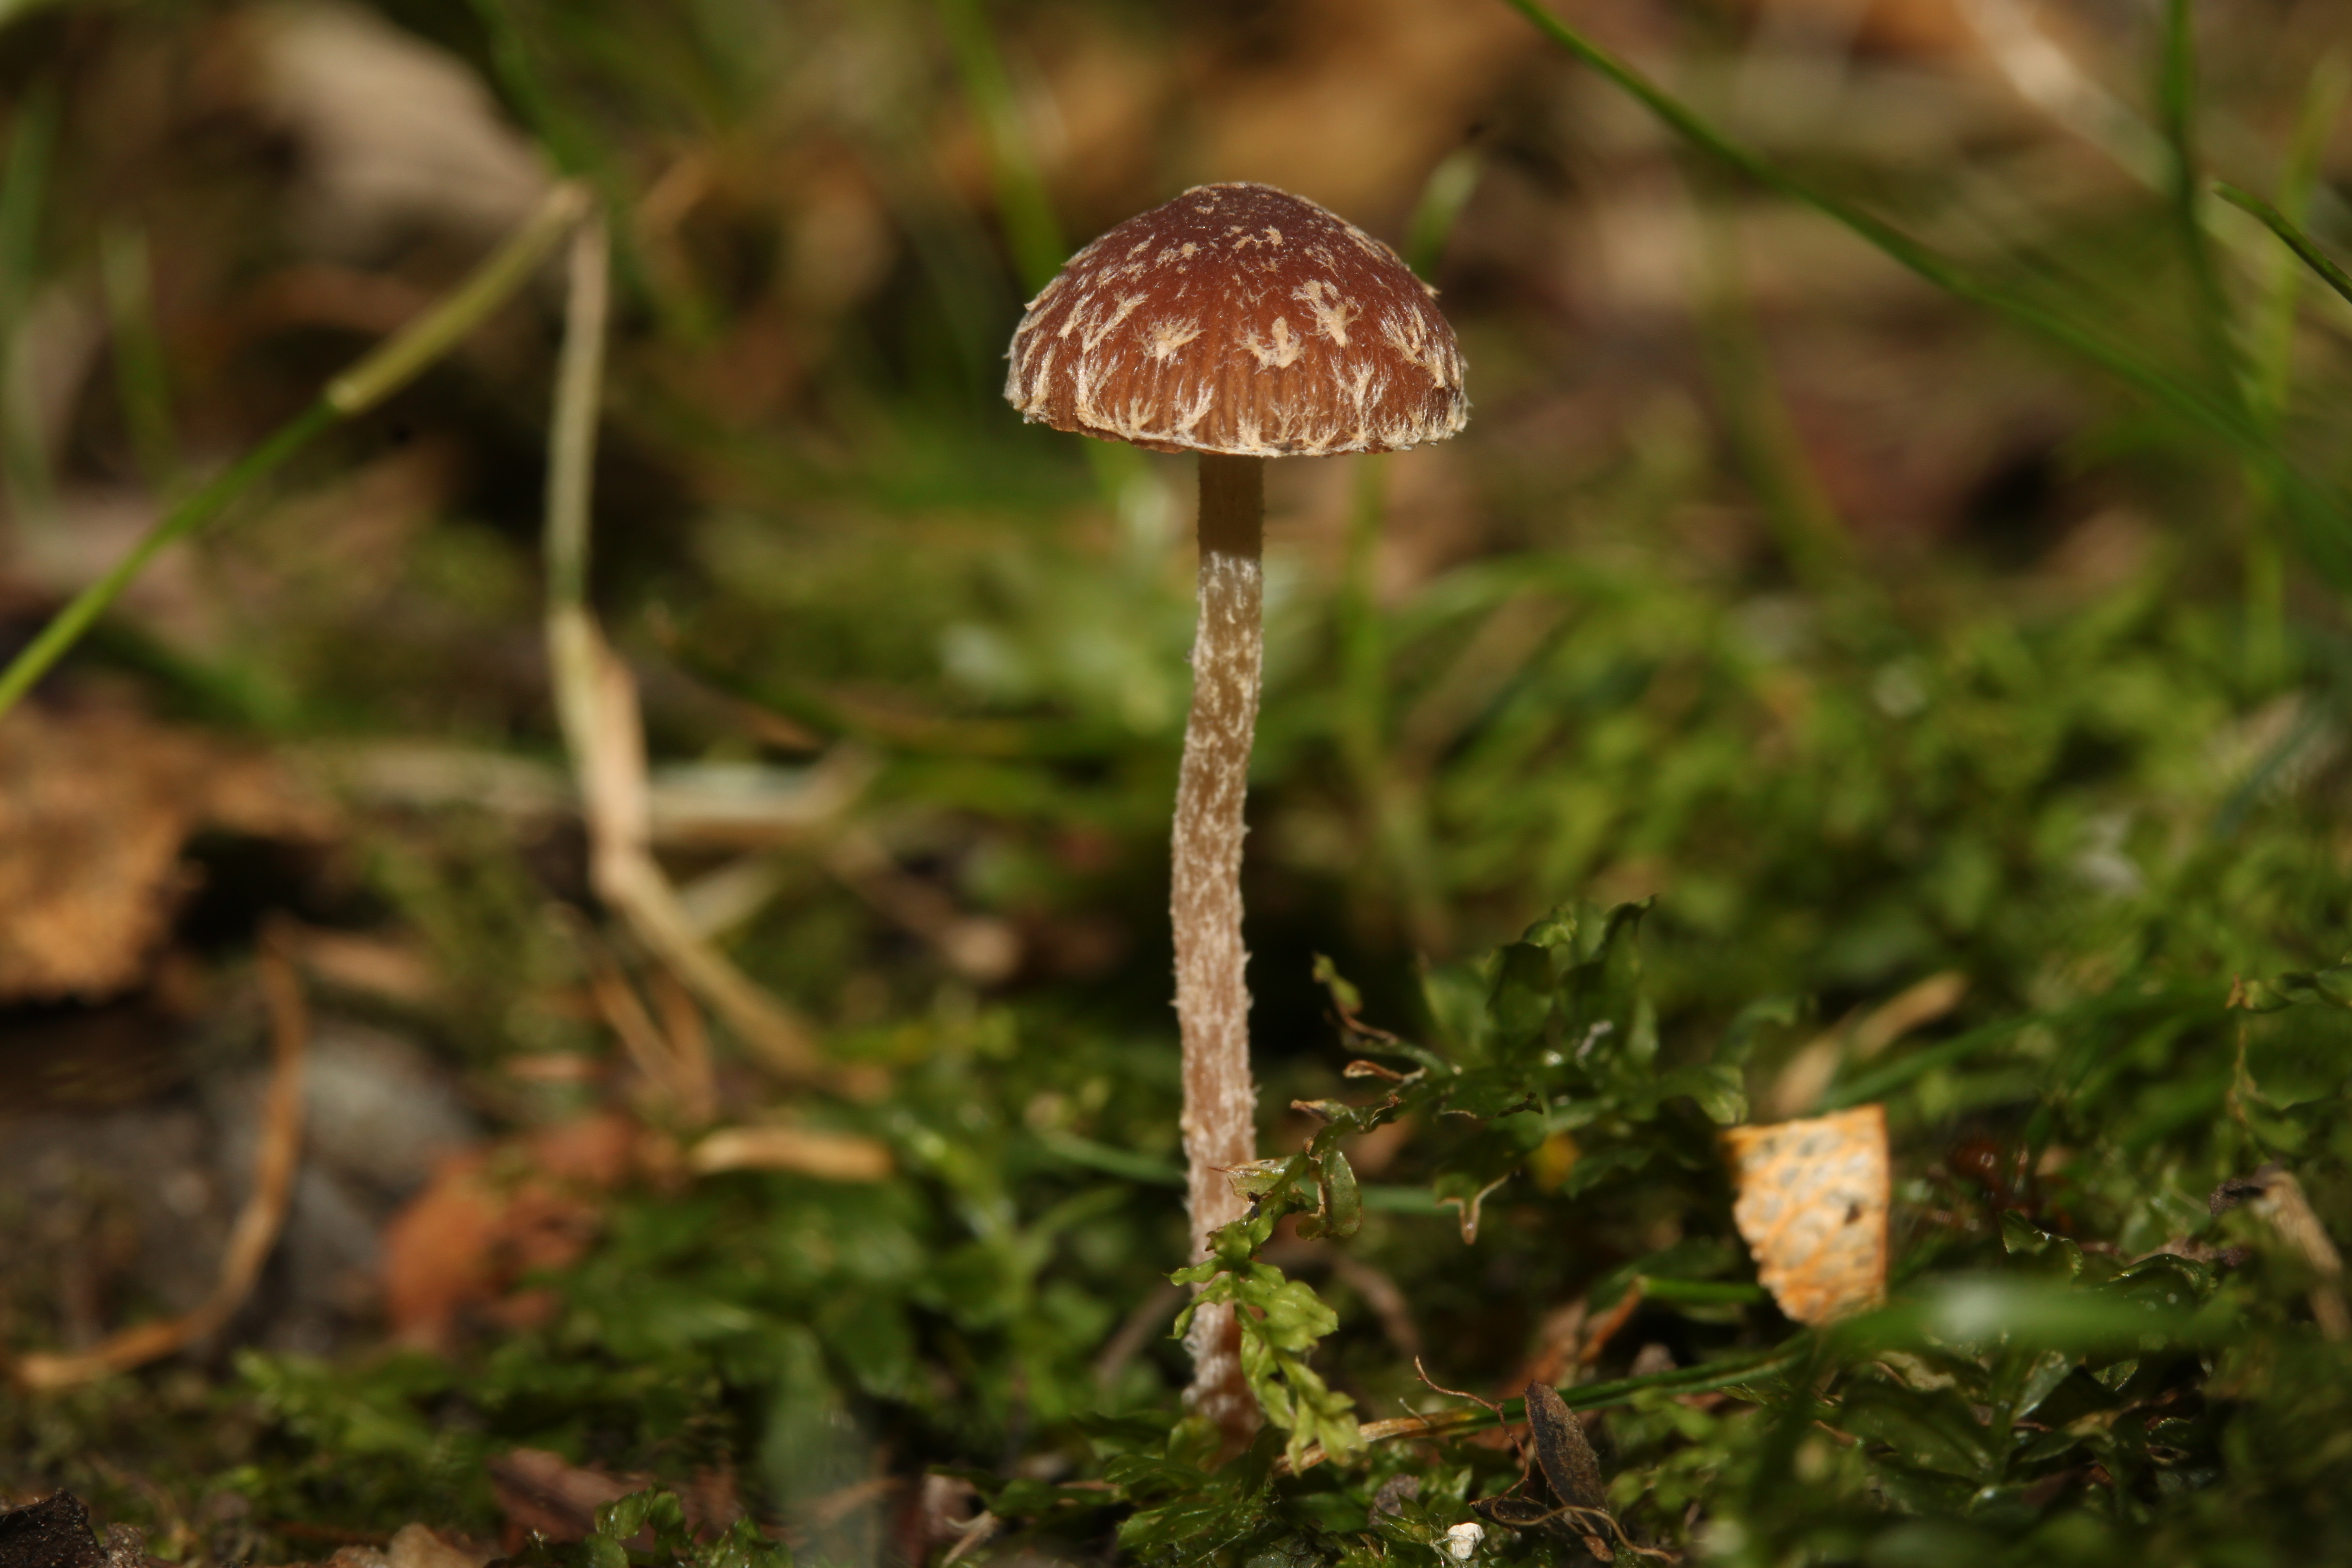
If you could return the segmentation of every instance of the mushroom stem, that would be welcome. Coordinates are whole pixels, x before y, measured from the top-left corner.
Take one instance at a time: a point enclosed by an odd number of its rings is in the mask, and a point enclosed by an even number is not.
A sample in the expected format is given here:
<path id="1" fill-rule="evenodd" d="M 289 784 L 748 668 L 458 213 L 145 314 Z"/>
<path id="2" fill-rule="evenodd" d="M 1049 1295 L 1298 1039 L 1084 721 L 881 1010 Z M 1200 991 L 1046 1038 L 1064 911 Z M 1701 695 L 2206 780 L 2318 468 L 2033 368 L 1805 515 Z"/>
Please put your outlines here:
<path id="1" fill-rule="evenodd" d="M 1255 1158 L 1255 1091 L 1250 1069 L 1240 881 L 1248 765 L 1259 699 L 1263 646 L 1262 606 L 1263 459 L 1202 452 L 1200 457 L 1198 624 L 1192 660 L 1194 678 L 1175 813 L 1172 849 L 1172 916 L 1184 1091 L 1182 1120 L 1193 1258 L 1206 1258 L 1211 1232 L 1244 1215 L 1247 1205 L 1233 1192 L 1223 1172 Z M 1186 1404 L 1221 1430 L 1229 1454 L 1245 1446 L 1259 1424 L 1258 1405 L 1244 1376 L 1233 1310 L 1221 1304 L 1196 1312 L 1185 1338 L 1196 1369 Z"/>

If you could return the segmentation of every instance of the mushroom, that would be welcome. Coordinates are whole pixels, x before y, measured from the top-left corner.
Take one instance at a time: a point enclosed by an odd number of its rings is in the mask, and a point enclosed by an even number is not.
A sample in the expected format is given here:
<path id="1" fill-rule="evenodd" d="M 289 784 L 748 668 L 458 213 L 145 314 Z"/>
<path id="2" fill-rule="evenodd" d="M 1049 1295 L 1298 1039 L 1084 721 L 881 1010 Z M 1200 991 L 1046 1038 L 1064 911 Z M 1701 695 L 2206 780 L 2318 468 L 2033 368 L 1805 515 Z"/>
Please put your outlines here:
<path id="1" fill-rule="evenodd" d="M 1112 228 L 1074 257 L 1031 302 L 1011 344 L 1005 397 L 1029 421 L 1160 451 L 1199 453 L 1198 625 L 1192 659 L 1194 678 L 1174 816 L 1171 901 L 1184 1094 L 1182 1120 L 1193 1258 L 1207 1257 L 1210 1234 L 1247 1211 L 1221 1173 L 1255 1158 L 1240 885 L 1244 801 L 1262 663 L 1263 458 L 1394 451 L 1454 435 L 1466 420 L 1461 354 L 1433 295 L 1389 247 L 1311 202 L 1260 184 L 1204 184 Z M 1239 1331 L 1228 1307 L 1196 1312 L 1186 1339 L 1196 1370 L 1187 1405 L 1216 1425 L 1230 1451 L 1246 1442 L 1259 1417 L 1239 1359 Z"/>

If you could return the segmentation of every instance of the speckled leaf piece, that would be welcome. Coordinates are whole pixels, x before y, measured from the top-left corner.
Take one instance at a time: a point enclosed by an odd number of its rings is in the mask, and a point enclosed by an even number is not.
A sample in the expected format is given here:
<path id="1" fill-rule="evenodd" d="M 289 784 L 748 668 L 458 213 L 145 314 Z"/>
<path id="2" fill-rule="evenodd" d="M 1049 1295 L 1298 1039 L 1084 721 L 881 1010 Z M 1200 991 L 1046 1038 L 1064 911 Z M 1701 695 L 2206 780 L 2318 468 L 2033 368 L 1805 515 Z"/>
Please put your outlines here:
<path id="1" fill-rule="evenodd" d="M 1806 1324 L 1821 1324 L 1876 1305 L 1884 1299 L 1887 1262 L 1887 1222 L 1890 1174 L 1884 1107 L 1871 1105 L 1832 1115 L 1765 1126 L 1732 1128 L 1722 1135 L 1736 1182 L 1735 1223 L 1757 1261 L 1759 1279 L 1789 1318 Z"/>

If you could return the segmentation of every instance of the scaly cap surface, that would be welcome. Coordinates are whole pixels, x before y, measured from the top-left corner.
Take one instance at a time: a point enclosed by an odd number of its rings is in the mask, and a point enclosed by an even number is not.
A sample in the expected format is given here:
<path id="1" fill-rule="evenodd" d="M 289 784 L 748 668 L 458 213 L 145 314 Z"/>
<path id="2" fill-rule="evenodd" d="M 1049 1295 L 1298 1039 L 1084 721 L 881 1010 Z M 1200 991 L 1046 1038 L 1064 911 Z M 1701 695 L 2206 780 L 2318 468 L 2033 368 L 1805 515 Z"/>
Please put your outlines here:
<path id="1" fill-rule="evenodd" d="M 1030 421 L 1164 451 L 1199 450 L 1242 457 L 1316 456 L 1402 449 L 1454 435 L 1467 420 L 1461 354 L 1431 290 L 1384 245 L 1313 203 L 1260 184 L 1203 184 L 1112 228 L 1077 254 L 1031 303 L 1012 343 L 1005 398 Z"/>

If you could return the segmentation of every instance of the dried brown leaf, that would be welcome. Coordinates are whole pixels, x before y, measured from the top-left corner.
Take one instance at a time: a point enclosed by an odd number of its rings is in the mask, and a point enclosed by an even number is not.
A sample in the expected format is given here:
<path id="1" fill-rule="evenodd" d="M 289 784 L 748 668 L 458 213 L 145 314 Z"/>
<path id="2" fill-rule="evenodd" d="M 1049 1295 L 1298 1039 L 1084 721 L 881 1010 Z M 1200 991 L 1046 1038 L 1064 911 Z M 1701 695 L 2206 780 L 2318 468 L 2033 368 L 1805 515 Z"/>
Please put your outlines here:
<path id="1" fill-rule="evenodd" d="M 1734 1220 L 1757 1261 L 1759 1280 L 1791 1320 L 1815 1325 L 1875 1305 L 1883 1299 L 1886 1271 L 1890 1171 L 1883 1106 L 1871 1105 L 1825 1117 L 1728 1130 L 1722 1135 L 1737 1184 Z"/>
<path id="2" fill-rule="evenodd" d="M 252 836 L 308 839 L 328 830 L 324 811 L 298 795 L 268 757 L 126 714 L 103 712 L 63 716 L 25 707 L 0 724 L 0 1000 L 94 999 L 139 984 L 187 884 L 178 860 L 184 840 L 200 826 L 218 826 Z"/>
<path id="3" fill-rule="evenodd" d="M 553 1306 L 545 1291 L 513 1292 L 515 1281 L 528 1272 L 562 1267 L 576 1258 L 596 1233 L 603 1197 L 639 1163 L 643 1133 L 637 1124 L 617 1114 L 601 1113 L 446 1159 L 425 1188 L 386 1225 L 382 1239 L 382 1277 L 387 1325 L 396 1341 L 429 1348 L 446 1347 L 472 1313 L 511 1324 L 538 1321 Z"/>

